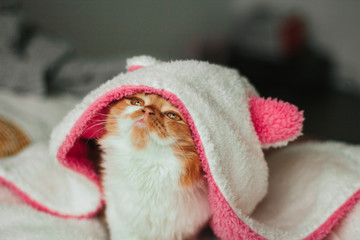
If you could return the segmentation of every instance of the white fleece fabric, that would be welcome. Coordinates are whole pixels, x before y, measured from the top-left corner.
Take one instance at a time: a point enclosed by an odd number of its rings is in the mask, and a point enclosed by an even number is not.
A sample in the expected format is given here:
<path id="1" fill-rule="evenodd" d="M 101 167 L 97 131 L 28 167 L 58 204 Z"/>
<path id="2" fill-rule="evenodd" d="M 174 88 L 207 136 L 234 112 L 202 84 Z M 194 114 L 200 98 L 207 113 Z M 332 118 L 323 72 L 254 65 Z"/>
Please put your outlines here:
<path id="1" fill-rule="evenodd" d="M 318 228 L 323 223 L 344 203 L 357 191 L 360 189 L 360 148 L 357 146 L 353 146 L 335 142 L 318 142 L 313 141 L 301 144 L 295 144 L 274 152 L 267 159 L 269 167 L 269 189 L 268 193 L 264 199 L 257 207 L 251 216 L 252 220 L 248 223 L 258 232 L 262 232 L 264 237 L 269 239 L 288 240 L 303 239 Z M 351 229 L 350 224 L 345 223 L 337 232 L 347 231 L 351 234 L 354 234 L 355 228 Z M 360 224 L 360 220 L 350 215 L 347 221 L 353 224 Z M 355 208 L 353 211 L 358 212 Z"/>
<path id="2" fill-rule="evenodd" d="M 67 95 L 56 97 L 51 97 L 51 98 L 43 96 L 28 94 L 16 94 L 10 91 L 0 90 L 0 115 L 9 121 L 11 121 L 23 130 L 32 142 L 48 141 L 53 128 L 59 123 L 66 113 L 72 109 L 80 99 Z"/>
<path id="3" fill-rule="evenodd" d="M 33 199 L 52 210 L 65 214 L 80 215 L 95 211 L 101 200 L 101 193 L 97 185 L 86 177 L 57 163 L 57 154 L 70 135 L 76 132 L 73 128 L 97 99 L 123 86 L 143 86 L 172 93 L 183 103 L 189 113 L 200 138 L 209 167 L 211 175 L 220 191 L 238 217 L 257 234 L 250 239 L 258 239 L 262 236 L 268 239 L 279 240 L 304 239 L 315 231 L 343 204 L 360 189 L 360 148 L 334 142 L 322 143 L 314 142 L 286 147 L 275 152 L 266 161 L 253 125 L 249 109 L 249 98 L 258 95 L 252 86 L 234 70 L 219 66 L 197 61 L 177 61 L 164 63 L 147 56 L 130 60 L 129 65 L 145 66 L 135 71 L 119 75 L 92 92 L 65 117 L 52 134 L 48 153 L 46 144 L 41 143 L 29 147 L 16 156 L 0 161 L 0 178 L 10 181 Z M 100 228 L 94 227 L 97 236 L 103 236 Z M 340 231 L 351 231 L 352 227 L 342 226 Z M 51 228 L 63 227 L 54 222 Z"/>
<path id="4" fill-rule="evenodd" d="M 41 142 L 31 145 L 16 155 L 1 160 L 0 176 L 15 185 L 21 191 L 28 194 L 33 201 L 40 203 L 53 211 L 59 212 L 64 215 L 85 215 L 93 210 L 101 197 L 98 188 L 83 176 L 79 174 L 72 173 L 59 166 L 55 162 L 49 159 L 48 150 L 48 144 Z"/>
<path id="5" fill-rule="evenodd" d="M 104 240 L 108 239 L 106 228 L 97 219 L 66 219 L 53 216 L 36 210 L 23 202 L 19 197 L 4 186 L 0 184 L 0 240 L 77 240 L 81 239 L 86 240 Z"/>

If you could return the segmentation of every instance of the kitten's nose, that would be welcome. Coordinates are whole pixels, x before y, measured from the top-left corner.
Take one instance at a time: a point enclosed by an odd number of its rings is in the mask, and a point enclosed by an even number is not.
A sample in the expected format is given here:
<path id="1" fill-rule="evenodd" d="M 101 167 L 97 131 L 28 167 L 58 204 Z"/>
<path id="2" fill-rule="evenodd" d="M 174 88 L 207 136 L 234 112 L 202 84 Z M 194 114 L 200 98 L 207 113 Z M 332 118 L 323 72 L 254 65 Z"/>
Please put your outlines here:
<path id="1" fill-rule="evenodd" d="M 150 107 L 144 107 L 142 110 L 142 112 L 146 115 L 155 115 L 155 114 L 154 110 Z"/>

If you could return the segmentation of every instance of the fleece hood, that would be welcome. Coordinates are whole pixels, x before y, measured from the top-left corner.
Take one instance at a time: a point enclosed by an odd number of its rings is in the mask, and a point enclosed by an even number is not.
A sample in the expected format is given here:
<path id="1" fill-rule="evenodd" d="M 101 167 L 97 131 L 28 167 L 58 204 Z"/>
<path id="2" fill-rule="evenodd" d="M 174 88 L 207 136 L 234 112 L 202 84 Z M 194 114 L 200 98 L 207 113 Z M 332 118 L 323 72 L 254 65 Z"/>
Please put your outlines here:
<path id="1" fill-rule="evenodd" d="M 51 136 L 50 153 L 60 164 L 72 170 L 85 176 L 98 186 L 99 180 L 92 166 L 92 162 L 87 157 L 90 150 L 86 143 L 91 139 L 99 138 L 103 133 L 102 126 L 97 124 L 107 112 L 109 104 L 122 98 L 139 92 L 154 93 L 162 96 L 178 108 L 189 124 L 201 160 L 205 171 L 210 173 L 220 189 L 234 208 L 247 214 L 251 213 L 259 201 L 263 198 L 267 191 L 267 168 L 261 148 L 261 144 L 253 126 L 249 109 L 249 101 L 258 94 L 249 83 L 234 70 L 203 62 L 195 61 L 184 61 L 160 62 L 150 57 L 142 56 L 127 60 L 129 72 L 117 76 L 89 94 L 79 105 L 65 117 L 61 124 L 55 128 Z"/>

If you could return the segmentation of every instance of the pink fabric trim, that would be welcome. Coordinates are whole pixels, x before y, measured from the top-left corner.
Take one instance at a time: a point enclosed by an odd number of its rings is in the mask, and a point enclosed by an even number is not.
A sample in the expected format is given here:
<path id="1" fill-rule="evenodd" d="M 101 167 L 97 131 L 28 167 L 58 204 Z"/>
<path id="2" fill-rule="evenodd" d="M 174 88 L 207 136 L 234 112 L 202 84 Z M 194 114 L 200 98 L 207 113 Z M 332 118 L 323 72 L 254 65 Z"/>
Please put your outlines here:
<path id="1" fill-rule="evenodd" d="M 272 100 L 271 98 L 252 97 L 249 103 L 252 120 L 256 131 L 260 141 L 264 145 L 273 144 L 277 142 L 282 142 L 291 140 L 295 138 L 301 134 L 302 126 L 302 122 L 304 122 L 303 111 L 299 112 L 297 107 L 289 103 L 281 101 L 277 101 L 277 99 Z"/>
<path id="2" fill-rule="evenodd" d="M 215 234 L 222 239 L 227 240 L 241 239 L 252 240 L 265 240 L 265 238 L 254 231 L 240 219 L 238 217 L 219 190 L 212 177 L 209 178 L 209 200 L 213 215 L 210 224 Z M 353 195 L 336 211 L 318 228 L 303 240 L 320 240 L 327 236 L 331 231 L 340 221 L 360 200 L 360 190 Z"/>
<path id="3" fill-rule="evenodd" d="M 346 214 L 352 210 L 355 205 L 359 202 L 360 198 L 360 190 L 354 194 L 336 211 L 328 218 L 326 222 L 321 225 L 318 229 L 307 237 L 306 236 L 305 240 L 314 240 L 321 239 L 328 235 L 331 232 L 332 228 L 336 226 L 340 221 L 340 220 L 344 218 Z"/>
<path id="4" fill-rule="evenodd" d="M 75 215 L 63 214 L 57 211 L 52 210 L 32 199 L 28 194 L 24 192 L 15 185 L 7 180 L 0 177 L 0 184 L 1 184 L 7 187 L 14 193 L 18 196 L 26 203 L 36 209 L 40 211 L 48 213 L 52 215 L 64 218 L 72 218 L 79 219 L 90 218 L 94 216 L 102 209 L 104 205 L 104 201 L 102 199 L 101 201 L 98 207 L 98 208 L 93 211 L 86 214 L 80 215 Z"/>
<path id="5" fill-rule="evenodd" d="M 252 240 L 265 240 L 265 238 L 255 232 L 239 218 L 229 204 L 220 191 L 209 171 L 208 173 L 207 181 L 208 179 L 209 198 L 210 207 L 212 212 L 212 219 L 211 217 L 210 225 L 214 232 L 220 239 L 227 240 L 241 239 Z"/>
<path id="6" fill-rule="evenodd" d="M 145 66 L 142 65 L 133 65 L 135 66 L 130 66 L 128 69 L 129 72 L 131 72 L 141 68 Z"/>

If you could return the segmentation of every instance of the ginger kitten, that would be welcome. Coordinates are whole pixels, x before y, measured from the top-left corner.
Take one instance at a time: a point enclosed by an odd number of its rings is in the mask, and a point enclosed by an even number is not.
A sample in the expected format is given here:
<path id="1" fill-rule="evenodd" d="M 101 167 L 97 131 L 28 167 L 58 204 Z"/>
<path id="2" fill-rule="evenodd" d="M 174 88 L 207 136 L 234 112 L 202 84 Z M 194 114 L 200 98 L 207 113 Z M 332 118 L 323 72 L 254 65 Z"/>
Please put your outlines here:
<path id="1" fill-rule="evenodd" d="M 193 238 L 207 222 L 210 216 L 205 183 L 201 166 L 188 124 L 184 118 L 173 105 L 163 98 L 155 94 L 139 93 L 120 100 L 111 107 L 105 123 L 106 134 L 98 142 L 102 150 L 103 186 L 107 205 L 105 214 L 109 227 L 112 240 L 145 239 L 169 240 L 174 239 L 186 239 Z"/>

